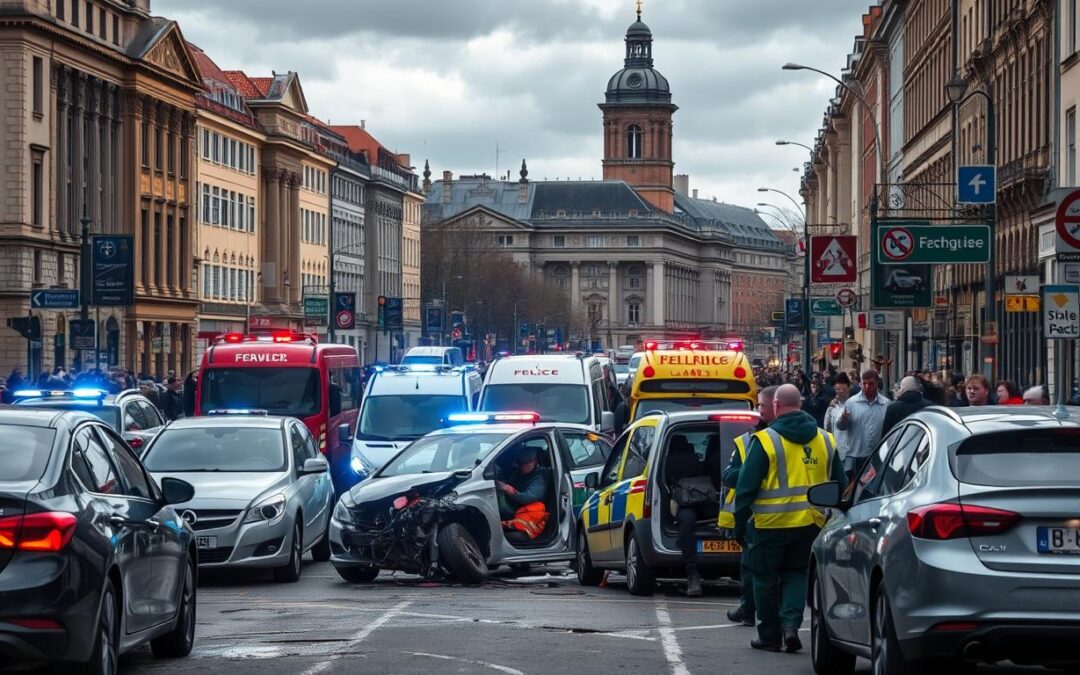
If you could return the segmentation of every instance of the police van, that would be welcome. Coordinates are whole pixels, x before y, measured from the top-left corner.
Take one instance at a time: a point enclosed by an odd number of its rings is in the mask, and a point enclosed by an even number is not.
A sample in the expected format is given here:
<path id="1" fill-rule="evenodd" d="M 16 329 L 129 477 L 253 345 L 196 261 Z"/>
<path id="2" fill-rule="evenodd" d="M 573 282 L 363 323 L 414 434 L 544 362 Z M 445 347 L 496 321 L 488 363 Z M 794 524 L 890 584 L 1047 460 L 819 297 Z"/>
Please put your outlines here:
<path id="1" fill-rule="evenodd" d="M 383 465 L 412 441 L 442 427 L 449 415 L 477 410 L 482 382 L 474 368 L 432 365 L 377 367 L 367 383 L 357 423 L 350 467 L 354 474 L 353 485 Z"/>
<path id="2" fill-rule="evenodd" d="M 583 355 L 554 354 L 501 357 L 490 364 L 485 377 L 480 406 L 480 411 L 491 412 L 525 410 L 538 412 L 542 421 L 559 422 L 586 425 L 599 432 L 606 433 L 614 430 L 614 407 L 610 399 L 610 389 L 604 368 L 599 358 Z"/>
<path id="3" fill-rule="evenodd" d="M 433 346 L 417 346 L 409 349 L 401 361 L 402 365 L 435 365 L 458 366 L 464 365 L 464 357 L 461 349 L 457 347 Z"/>

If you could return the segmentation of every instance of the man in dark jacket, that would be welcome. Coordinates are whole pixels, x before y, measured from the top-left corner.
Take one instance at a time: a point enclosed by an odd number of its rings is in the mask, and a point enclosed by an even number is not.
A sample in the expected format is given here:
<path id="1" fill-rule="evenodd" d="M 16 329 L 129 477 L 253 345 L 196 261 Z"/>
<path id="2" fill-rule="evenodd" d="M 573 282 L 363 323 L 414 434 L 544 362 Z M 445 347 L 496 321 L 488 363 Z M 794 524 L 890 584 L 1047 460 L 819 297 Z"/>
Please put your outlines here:
<path id="1" fill-rule="evenodd" d="M 170 376 L 167 381 L 166 391 L 161 395 L 162 407 L 162 411 L 166 418 L 171 421 L 179 419 L 183 417 L 183 395 L 181 391 L 182 383 L 176 376 Z"/>
<path id="2" fill-rule="evenodd" d="M 897 424 L 905 418 L 921 409 L 934 404 L 923 396 L 920 380 L 913 376 L 907 376 L 902 379 L 895 401 L 886 408 L 881 434 L 882 438 Z"/>
<path id="3" fill-rule="evenodd" d="M 538 453 L 536 447 L 524 446 L 516 454 L 514 463 L 515 471 L 506 481 L 496 480 L 496 486 L 501 519 L 505 520 L 513 518 L 518 509 L 530 503 L 545 501 L 547 488 L 542 472 L 538 469 Z"/>
<path id="4" fill-rule="evenodd" d="M 197 382 L 196 375 L 197 371 L 190 371 L 184 381 L 183 388 L 183 403 L 184 415 L 187 417 L 193 417 L 195 414 L 196 394 Z"/>

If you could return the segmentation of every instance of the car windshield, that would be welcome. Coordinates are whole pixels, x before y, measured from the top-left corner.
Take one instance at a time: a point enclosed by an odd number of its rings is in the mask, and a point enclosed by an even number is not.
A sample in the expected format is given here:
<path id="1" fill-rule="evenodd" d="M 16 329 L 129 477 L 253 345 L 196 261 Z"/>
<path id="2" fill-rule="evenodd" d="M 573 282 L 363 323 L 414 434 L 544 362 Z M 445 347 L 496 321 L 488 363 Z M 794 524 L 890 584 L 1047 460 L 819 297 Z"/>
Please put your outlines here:
<path id="1" fill-rule="evenodd" d="M 696 397 L 680 397 L 682 398 L 658 399 L 643 399 L 639 401 L 635 413 L 635 420 L 640 418 L 651 412 L 675 412 L 725 410 L 746 410 L 751 408 L 747 400 L 723 399 L 712 399 Z"/>
<path id="2" fill-rule="evenodd" d="M 214 368 L 204 371 L 200 383 L 200 413 L 205 414 L 212 410 L 233 409 L 265 409 L 269 414 L 302 418 L 318 414 L 321 409 L 321 395 L 319 370 L 313 367 L 288 367 L 284 368 Z"/>
<path id="3" fill-rule="evenodd" d="M 463 396 L 429 395 L 419 394 L 370 396 L 363 401 L 358 434 L 359 440 L 389 440 L 414 439 L 441 428 L 443 420 L 450 414 L 467 411 L 467 399 Z"/>
<path id="4" fill-rule="evenodd" d="M 214 427 L 199 428 L 167 428 L 157 436 L 143 457 L 143 462 L 147 470 L 154 472 L 282 472 L 286 467 L 284 450 L 281 430 L 274 428 Z"/>
<path id="5" fill-rule="evenodd" d="M 961 443 L 951 457 L 953 473 L 959 481 L 970 484 L 999 487 L 1080 487 L 1080 438 L 1073 429 L 1049 430 L 1026 429 L 1022 431 L 1012 431 L 975 435 Z"/>
<path id="6" fill-rule="evenodd" d="M 423 356 L 415 355 L 413 356 L 407 356 L 402 359 L 402 365 L 439 365 L 443 364 L 443 358 L 440 356 Z"/>
<path id="7" fill-rule="evenodd" d="M 583 385 L 531 383 L 533 384 L 508 384 L 490 385 L 483 388 L 482 411 L 533 411 L 539 413 L 541 420 L 577 424 L 589 424 L 590 416 L 588 389 Z"/>
<path id="8" fill-rule="evenodd" d="M 636 370 L 642 358 L 641 354 L 633 357 L 629 360 L 628 365 L 629 369 Z"/>
<path id="9" fill-rule="evenodd" d="M 629 372 L 630 368 L 628 364 L 622 363 L 615 363 L 614 368 L 615 372 L 619 374 L 625 374 Z"/>
<path id="10" fill-rule="evenodd" d="M 511 435 L 507 433 L 486 432 L 479 431 L 475 433 L 456 433 L 431 435 L 418 440 L 409 446 L 393 459 L 378 473 L 378 477 L 385 477 L 415 474 L 449 472 L 474 469 L 496 447 Z"/>
<path id="11" fill-rule="evenodd" d="M 50 456 L 56 431 L 48 428 L 18 425 L 2 424 L 0 428 L 0 483 L 7 481 L 35 481 L 41 478 Z"/>
<path id="12" fill-rule="evenodd" d="M 93 415 L 104 421 L 107 425 L 116 430 L 120 430 L 119 412 L 118 407 L 111 405 L 100 405 L 97 400 L 89 401 L 62 400 L 56 401 L 41 399 L 26 399 L 18 401 L 18 405 L 61 410 L 76 410 L 85 412 Z"/>

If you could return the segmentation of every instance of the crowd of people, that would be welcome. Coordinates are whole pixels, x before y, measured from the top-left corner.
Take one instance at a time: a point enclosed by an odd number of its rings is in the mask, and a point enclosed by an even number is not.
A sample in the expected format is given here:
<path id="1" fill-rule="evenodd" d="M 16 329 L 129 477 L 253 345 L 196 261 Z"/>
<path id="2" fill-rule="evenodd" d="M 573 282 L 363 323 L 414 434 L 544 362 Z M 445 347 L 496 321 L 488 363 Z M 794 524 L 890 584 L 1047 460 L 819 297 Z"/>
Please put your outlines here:
<path id="1" fill-rule="evenodd" d="M 55 391 L 59 390 L 90 389 L 102 390 L 109 394 L 116 394 L 126 390 L 137 389 L 145 396 L 171 421 L 195 414 L 196 371 L 192 371 L 182 378 L 172 371 L 160 376 L 154 376 L 123 369 L 102 370 L 97 368 L 88 368 L 78 372 L 57 367 L 50 371 L 43 371 L 34 379 L 26 378 L 24 369 L 14 368 L 6 378 L 0 376 L 0 403 L 9 404 L 14 400 L 15 393 L 21 390 L 31 389 Z"/>

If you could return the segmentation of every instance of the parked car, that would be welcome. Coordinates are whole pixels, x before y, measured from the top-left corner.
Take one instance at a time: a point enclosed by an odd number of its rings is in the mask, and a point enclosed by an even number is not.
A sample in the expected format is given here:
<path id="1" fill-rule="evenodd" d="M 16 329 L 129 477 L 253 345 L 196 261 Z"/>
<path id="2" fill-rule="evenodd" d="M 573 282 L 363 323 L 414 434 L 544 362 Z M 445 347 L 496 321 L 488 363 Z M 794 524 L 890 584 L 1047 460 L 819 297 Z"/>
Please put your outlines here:
<path id="1" fill-rule="evenodd" d="M 130 446 L 137 451 L 155 437 L 165 423 L 164 417 L 159 409 L 137 389 L 131 389 L 112 394 L 100 389 L 76 388 L 71 390 L 21 390 L 15 393 L 15 405 L 49 408 L 61 410 L 81 410 L 97 416 L 123 437 Z"/>
<path id="2" fill-rule="evenodd" d="M 465 413 L 449 418 L 458 425 L 432 432 L 409 445 L 374 474 L 340 497 L 330 527 L 331 561 L 341 577 L 350 582 L 371 582 L 383 568 L 431 576 L 447 575 L 470 582 L 483 581 L 490 568 L 504 564 L 526 564 L 573 560 L 575 538 L 571 472 L 574 466 L 570 448 L 557 424 L 540 422 L 539 413 L 505 412 Z M 548 516 L 542 531 L 531 540 L 521 531 L 503 531 L 495 482 L 506 479 L 520 450 L 527 447 L 538 452 L 538 468 L 547 483 L 547 496 L 544 502 Z"/>
<path id="3" fill-rule="evenodd" d="M 99 418 L 85 412 L 17 407 L 0 410 L 0 663 L 63 661 L 94 674 L 115 674 L 120 654 L 150 641 L 155 656 L 176 657 L 188 655 L 194 644 L 197 568 L 194 534 L 173 506 L 191 499 L 195 491 L 189 483 L 171 478 L 155 482 L 116 432 Z"/>
<path id="4" fill-rule="evenodd" d="M 833 511 L 812 549 L 809 590 L 813 666 L 820 675 L 850 675 L 857 655 L 872 659 L 874 672 L 888 675 L 972 669 L 976 662 L 1012 661 L 1021 664 L 1074 667 L 1080 662 L 1080 608 L 1072 599 L 1080 596 L 1080 526 L 1077 516 L 1080 497 L 1080 411 L 1071 410 L 1062 419 L 1049 408 L 1004 406 L 969 408 L 929 407 L 905 419 L 884 438 L 845 492 L 837 482 L 815 487 L 807 494 L 810 502 Z"/>
<path id="5" fill-rule="evenodd" d="M 195 485 L 196 498 L 177 505 L 183 519 L 195 532 L 201 568 L 271 568 L 277 581 L 296 582 L 301 577 L 301 558 L 309 549 L 317 562 L 329 560 L 328 524 L 333 505 L 333 489 L 327 460 L 320 454 L 306 425 L 294 418 L 267 416 L 264 411 L 252 411 L 248 414 L 224 414 L 182 419 L 169 424 L 147 448 L 142 459 L 154 478 L 178 477 Z"/>

